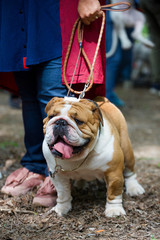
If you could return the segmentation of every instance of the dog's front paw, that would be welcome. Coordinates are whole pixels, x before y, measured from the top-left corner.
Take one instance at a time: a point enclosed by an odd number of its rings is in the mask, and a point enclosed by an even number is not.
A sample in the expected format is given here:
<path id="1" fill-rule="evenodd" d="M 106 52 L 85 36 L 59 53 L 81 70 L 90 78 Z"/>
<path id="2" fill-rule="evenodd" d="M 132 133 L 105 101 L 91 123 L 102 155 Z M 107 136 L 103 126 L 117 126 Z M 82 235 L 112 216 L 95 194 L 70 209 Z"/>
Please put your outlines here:
<path id="1" fill-rule="evenodd" d="M 67 202 L 63 203 L 57 203 L 57 205 L 51 209 L 56 212 L 58 216 L 64 216 L 65 215 L 71 210 L 72 206 L 70 202 Z"/>
<path id="2" fill-rule="evenodd" d="M 117 216 L 126 215 L 126 213 L 122 205 L 123 204 L 113 204 L 108 203 L 106 204 L 105 215 L 107 217 L 112 217 Z"/>
<path id="3" fill-rule="evenodd" d="M 145 191 L 143 187 L 139 184 L 136 178 L 136 174 L 135 174 L 130 177 L 125 179 L 126 193 L 131 196 L 137 196 L 141 194 L 145 193 Z"/>

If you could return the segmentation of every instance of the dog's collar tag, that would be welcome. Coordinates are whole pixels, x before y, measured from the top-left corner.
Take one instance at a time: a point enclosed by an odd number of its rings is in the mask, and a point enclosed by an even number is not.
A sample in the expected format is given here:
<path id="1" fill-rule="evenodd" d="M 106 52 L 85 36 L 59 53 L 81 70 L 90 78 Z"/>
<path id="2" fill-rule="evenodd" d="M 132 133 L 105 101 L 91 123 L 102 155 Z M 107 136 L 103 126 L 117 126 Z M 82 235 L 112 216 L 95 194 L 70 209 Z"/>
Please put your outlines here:
<path id="1" fill-rule="evenodd" d="M 49 173 L 50 177 L 55 178 L 55 176 L 58 172 L 63 171 L 64 171 L 62 167 L 60 165 L 56 165 L 55 168 L 54 172 L 49 171 Z"/>
<path id="2" fill-rule="evenodd" d="M 57 160 L 55 158 L 55 165 L 56 163 L 55 167 L 54 172 L 49 171 L 49 174 L 51 178 L 55 178 L 56 174 L 60 172 L 72 172 L 80 168 L 86 160 L 88 158 L 86 157 L 78 166 L 71 170 L 67 170 L 63 169 L 61 165 L 57 164 Z"/>

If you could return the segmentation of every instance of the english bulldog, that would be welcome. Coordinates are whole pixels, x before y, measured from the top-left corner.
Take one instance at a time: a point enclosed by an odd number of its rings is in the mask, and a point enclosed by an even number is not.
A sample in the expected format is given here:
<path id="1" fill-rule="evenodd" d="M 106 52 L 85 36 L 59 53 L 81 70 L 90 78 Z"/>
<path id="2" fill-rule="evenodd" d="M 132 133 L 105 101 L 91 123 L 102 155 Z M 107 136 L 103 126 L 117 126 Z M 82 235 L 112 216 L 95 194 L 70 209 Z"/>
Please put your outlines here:
<path id="1" fill-rule="evenodd" d="M 122 196 L 124 183 L 125 183 L 126 193 L 132 196 L 136 196 L 145 192 L 142 186 L 138 183 L 134 169 L 135 160 L 128 133 L 126 122 L 120 110 L 105 98 L 101 97 L 95 101 L 84 99 L 80 99 L 70 97 L 60 98 L 54 97 L 47 105 L 45 110 L 48 116 L 44 119 L 44 131 L 43 152 L 48 165 L 51 180 L 53 183 L 57 191 L 57 203 L 53 209 L 60 217 L 66 214 L 72 209 L 71 200 L 72 202 L 70 179 L 79 180 L 83 179 L 89 181 L 96 179 L 104 179 L 107 187 L 107 193 L 105 211 L 105 215 L 108 217 L 123 215 L 125 215 L 125 211 L 122 204 Z"/>

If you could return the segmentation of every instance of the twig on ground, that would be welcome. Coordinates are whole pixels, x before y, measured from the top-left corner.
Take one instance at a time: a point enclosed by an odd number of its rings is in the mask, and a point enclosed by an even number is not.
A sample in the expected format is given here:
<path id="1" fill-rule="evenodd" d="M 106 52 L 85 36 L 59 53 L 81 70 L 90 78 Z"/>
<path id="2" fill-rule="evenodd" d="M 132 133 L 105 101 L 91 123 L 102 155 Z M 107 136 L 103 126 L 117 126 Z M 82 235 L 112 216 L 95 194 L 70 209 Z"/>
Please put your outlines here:
<path id="1" fill-rule="evenodd" d="M 12 213 L 10 212 L 17 213 L 21 213 L 24 214 L 22 213 L 27 214 L 35 214 L 35 212 L 27 210 L 21 210 L 17 209 L 17 210 L 10 209 L 0 208 L 0 212 L 5 212 Z"/>

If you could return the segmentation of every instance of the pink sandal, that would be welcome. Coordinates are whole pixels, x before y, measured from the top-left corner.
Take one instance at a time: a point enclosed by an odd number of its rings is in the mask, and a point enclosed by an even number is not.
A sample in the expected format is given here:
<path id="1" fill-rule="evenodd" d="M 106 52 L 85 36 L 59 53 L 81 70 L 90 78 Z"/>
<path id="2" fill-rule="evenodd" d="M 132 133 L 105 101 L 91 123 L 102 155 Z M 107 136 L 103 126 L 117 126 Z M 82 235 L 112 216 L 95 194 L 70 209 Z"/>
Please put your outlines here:
<path id="1" fill-rule="evenodd" d="M 20 168 L 15 171 L 8 176 L 5 184 L 2 188 L 1 191 L 2 193 L 7 194 L 13 196 L 18 196 L 26 193 L 31 190 L 35 187 L 42 185 L 45 178 L 45 176 L 31 172 L 27 169 L 23 167 L 24 168 Z"/>
<path id="2" fill-rule="evenodd" d="M 56 202 L 57 194 L 56 195 L 56 190 L 49 177 L 46 177 L 46 178 L 43 184 L 38 191 L 33 200 L 33 205 L 36 206 L 51 207 L 55 206 Z"/>

